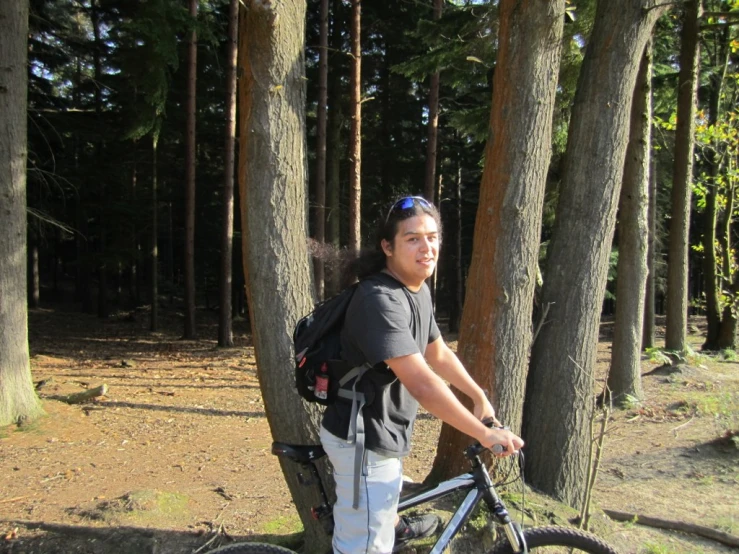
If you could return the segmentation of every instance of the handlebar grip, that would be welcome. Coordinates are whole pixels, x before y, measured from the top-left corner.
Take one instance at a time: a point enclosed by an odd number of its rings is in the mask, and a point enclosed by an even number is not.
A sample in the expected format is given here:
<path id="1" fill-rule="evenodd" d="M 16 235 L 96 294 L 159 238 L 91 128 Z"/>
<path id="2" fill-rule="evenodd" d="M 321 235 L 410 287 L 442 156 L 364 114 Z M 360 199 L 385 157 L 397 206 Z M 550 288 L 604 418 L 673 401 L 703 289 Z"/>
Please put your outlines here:
<path id="1" fill-rule="evenodd" d="M 501 454 L 507 450 L 506 447 L 500 444 L 494 444 L 491 450 L 495 454 Z"/>

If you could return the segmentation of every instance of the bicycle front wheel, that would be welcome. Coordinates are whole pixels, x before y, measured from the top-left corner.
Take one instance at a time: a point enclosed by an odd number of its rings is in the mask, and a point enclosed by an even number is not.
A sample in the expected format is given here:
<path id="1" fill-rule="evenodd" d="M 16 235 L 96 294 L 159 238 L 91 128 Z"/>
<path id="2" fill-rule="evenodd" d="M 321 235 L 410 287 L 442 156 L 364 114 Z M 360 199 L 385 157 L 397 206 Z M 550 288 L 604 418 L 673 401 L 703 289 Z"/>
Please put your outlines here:
<path id="1" fill-rule="evenodd" d="M 280 546 L 266 543 L 244 542 L 246 543 L 238 543 L 227 545 L 207 552 L 207 554 L 295 554 L 294 551 Z"/>
<path id="2" fill-rule="evenodd" d="M 523 530 L 523 534 L 529 550 L 538 554 L 556 554 L 574 552 L 594 554 L 618 554 L 615 550 L 597 537 L 584 531 L 562 527 L 540 527 Z M 515 551 L 506 538 L 495 544 L 490 554 L 515 554 Z"/>

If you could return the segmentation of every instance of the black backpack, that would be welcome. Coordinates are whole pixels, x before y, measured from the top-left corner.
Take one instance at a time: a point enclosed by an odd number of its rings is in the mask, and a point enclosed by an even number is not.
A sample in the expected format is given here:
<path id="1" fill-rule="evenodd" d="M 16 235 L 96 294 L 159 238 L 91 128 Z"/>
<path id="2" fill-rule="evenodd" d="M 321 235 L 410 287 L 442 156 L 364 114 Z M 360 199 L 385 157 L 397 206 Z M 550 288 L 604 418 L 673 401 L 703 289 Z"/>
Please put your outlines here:
<path id="1" fill-rule="evenodd" d="M 298 321 L 293 332 L 293 339 L 295 355 L 295 377 L 297 390 L 301 397 L 307 401 L 327 405 L 333 403 L 339 394 L 339 390 L 360 373 L 360 368 L 352 368 L 349 363 L 341 359 L 340 332 L 344 321 L 344 317 L 357 285 L 355 284 L 345 289 L 335 296 L 316 305 L 313 311 Z"/>

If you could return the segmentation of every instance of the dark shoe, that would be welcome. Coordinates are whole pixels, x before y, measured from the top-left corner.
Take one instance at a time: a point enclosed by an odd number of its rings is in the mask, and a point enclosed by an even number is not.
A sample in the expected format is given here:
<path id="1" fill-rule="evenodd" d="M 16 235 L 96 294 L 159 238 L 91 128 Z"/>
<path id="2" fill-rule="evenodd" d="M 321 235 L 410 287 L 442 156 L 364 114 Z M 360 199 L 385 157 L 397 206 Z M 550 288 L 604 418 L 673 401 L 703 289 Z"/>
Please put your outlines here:
<path id="1" fill-rule="evenodd" d="M 426 514 L 422 515 L 409 517 L 407 516 L 401 516 L 399 521 L 395 528 L 395 544 L 394 551 L 401 547 L 410 541 L 431 536 L 441 524 L 441 520 L 436 514 Z"/>

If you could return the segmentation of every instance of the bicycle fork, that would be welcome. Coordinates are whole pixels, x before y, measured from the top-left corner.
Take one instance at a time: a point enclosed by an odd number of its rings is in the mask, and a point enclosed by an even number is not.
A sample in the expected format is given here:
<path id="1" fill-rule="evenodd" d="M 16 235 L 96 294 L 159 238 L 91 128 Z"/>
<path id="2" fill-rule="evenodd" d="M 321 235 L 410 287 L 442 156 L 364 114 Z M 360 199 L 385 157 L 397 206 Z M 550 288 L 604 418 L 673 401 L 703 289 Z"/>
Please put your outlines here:
<path id="1" fill-rule="evenodd" d="M 514 552 L 518 554 L 528 554 L 528 550 L 526 542 L 522 532 L 512 519 L 509 514 L 505 506 L 500 499 L 492 486 L 490 486 L 483 492 L 484 500 L 497 520 L 503 528 L 507 538 Z"/>

